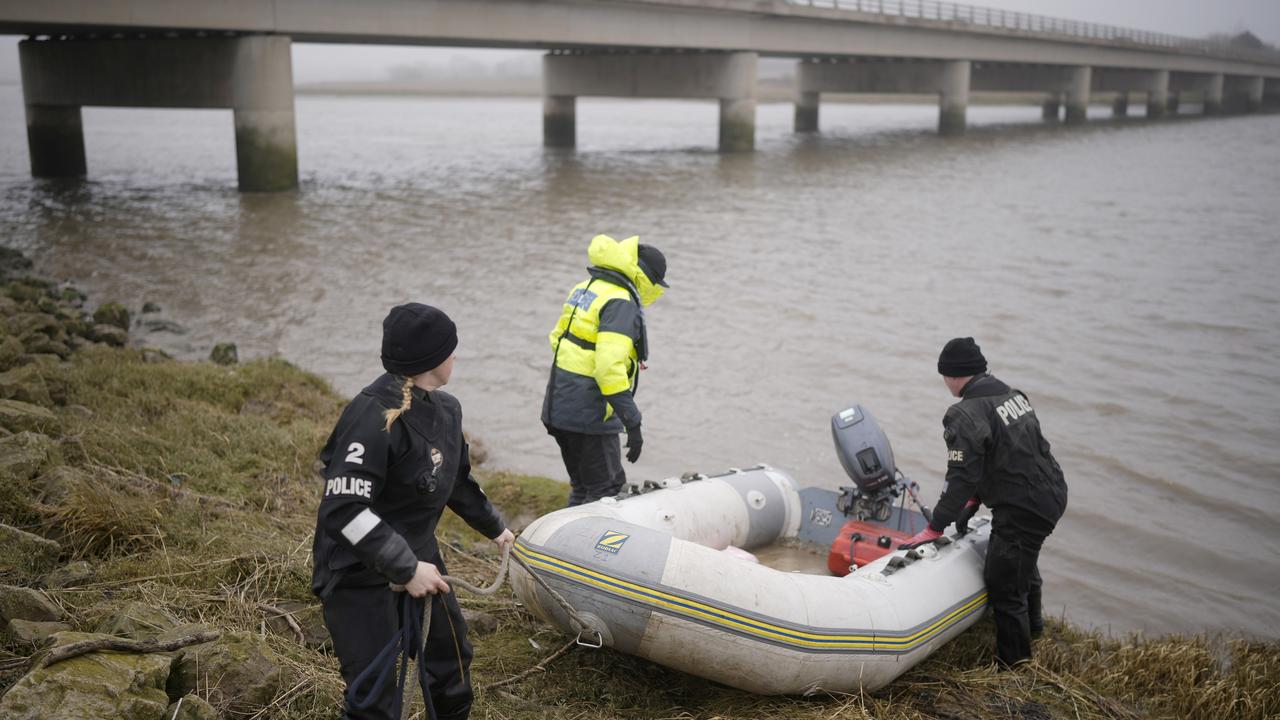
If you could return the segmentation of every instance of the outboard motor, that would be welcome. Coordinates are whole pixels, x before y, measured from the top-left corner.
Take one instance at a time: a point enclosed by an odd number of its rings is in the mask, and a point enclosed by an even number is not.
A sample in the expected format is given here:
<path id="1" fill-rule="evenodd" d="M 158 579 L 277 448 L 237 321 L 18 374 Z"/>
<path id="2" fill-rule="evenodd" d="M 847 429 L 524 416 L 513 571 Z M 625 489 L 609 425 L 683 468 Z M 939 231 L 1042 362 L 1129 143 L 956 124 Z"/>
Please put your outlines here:
<path id="1" fill-rule="evenodd" d="M 831 422 L 832 433 L 838 457 L 845 471 L 855 483 L 855 487 L 841 487 L 841 494 L 836 506 L 847 515 L 856 515 L 860 520 L 869 518 L 884 522 L 890 517 L 893 501 L 900 494 L 898 476 L 891 447 L 888 439 L 868 410 L 860 405 L 856 404 L 833 415 Z"/>

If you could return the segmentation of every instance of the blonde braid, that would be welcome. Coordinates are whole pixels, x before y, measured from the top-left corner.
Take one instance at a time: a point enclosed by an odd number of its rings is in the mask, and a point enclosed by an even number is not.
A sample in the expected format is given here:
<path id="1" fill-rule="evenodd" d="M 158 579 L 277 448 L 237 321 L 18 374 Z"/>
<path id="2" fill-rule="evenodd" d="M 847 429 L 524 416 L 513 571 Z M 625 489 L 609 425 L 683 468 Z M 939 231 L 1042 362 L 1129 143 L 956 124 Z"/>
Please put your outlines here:
<path id="1" fill-rule="evenodd" d="M 413 379 L 406 376 L 402 388 L 402 403 L 398 408 L 388 409 L 384 410 L 384 416 L 386 420 L 385 431 L 389 433 L 395 421 L 405 412 L 410 408 L 412 400 L 412 389 L 414 385 Z"/>

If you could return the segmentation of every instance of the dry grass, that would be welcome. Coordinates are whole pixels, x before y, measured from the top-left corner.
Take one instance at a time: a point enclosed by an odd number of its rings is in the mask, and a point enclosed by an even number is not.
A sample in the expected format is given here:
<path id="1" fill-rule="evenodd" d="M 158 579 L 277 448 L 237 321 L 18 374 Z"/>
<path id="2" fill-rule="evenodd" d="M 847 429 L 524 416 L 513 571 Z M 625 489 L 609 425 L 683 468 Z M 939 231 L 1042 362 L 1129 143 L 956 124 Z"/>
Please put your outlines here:
<path id="1" fill-rule="evenodd" d="M 274 701 L 250 717 L 290 720 L 339 717 L 342 685 L 333 656 L 300 643 L 296 631 L 271 609 L 294 601 L 308 606 L 296 618 L 305 628 L 319 617 L 309 589 L 309 550 L 318 483 L 312 473 L 314 458 L 342 404 L 323 382 L 280 361 L 261 361 L 233 368 L 148 361 L 138 352 L 95 350 L 76 354 L 70 364 L 41 367 L 48 382 L 65 390 L 66 402 L 54 408 L 62 429 L 52 461 L 73 464 L 86 474 L 54 505 L 35 502 L 30 481 L 0 488 L 0 520 L 32 524 L 64 543 L 66 558 L 90 557 L 97 571 L 87 584 L 51 592 L 79 629 L 87 629 L 130 602 L 165 609 L 183 621 L 259 633 L 279 656 L 286 679 Z M 871 695 L 771 698 L 750 695 L 612 651 L 573 649 L 527 680 L 479 694 L 473 717 L 490 719 L 669 718 L 673 720 L 769 718 L 812 720 L 832 718 L 968 720 L 991 718 L 1118 720 L 1149 718 L 1272 720 L 1280 716 L 1280 645 L 1205 637 L 1111 639 L 1053 622 L 1036 646 L 1037 663 L 1016 672 L 998 673 L 991 665 L 992 626 L 983 621 L 885 690 Z M 498 620 L 497 632 L 475 637 L 474 685 L 480 687 L 525 671 L 562 646 L 566 638 L 529 616 L 506 588 L 490 598 L 461 597 L 464 606 L 493 614 Z M 507 473 L 482 473 L 489 493 L 515 527 L 566 502 L 564 484 Z M 497 567 L 490 545 L 452 516 L 440 526 L 450 572 L 479 583 L 491 579 Z M 21 673 L 12 662 L 31 652 L 10 642 L 0 647 L 0 689 Z M 10 575 L 0 581 L 32 584 L 34 577 Z"/>

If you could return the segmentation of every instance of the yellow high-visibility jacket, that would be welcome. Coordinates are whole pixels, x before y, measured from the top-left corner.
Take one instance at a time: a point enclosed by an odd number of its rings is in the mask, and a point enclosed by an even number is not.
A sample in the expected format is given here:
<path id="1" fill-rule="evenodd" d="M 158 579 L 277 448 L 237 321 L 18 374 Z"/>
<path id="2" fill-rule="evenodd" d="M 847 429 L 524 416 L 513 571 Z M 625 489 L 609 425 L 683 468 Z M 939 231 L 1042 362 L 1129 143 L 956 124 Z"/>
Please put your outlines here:
<path id="1" fill-rule="evenodd" d="M 617 433 L 640 424 L 642 416 L 633 398 L 640 363 L 647 358 L 647 342 L 643 308 L 662 295 L 662 288 L 651 282 L 638 265 L 637 251 L 639 240 L 636 236 L 619 241 L 601 234 L 592 239 L 588 252 L 590 277 L 574 287 L 565 302 L 559 319 L 548 338 L 555 354 L 541 417 L 546 427 L 588 434 Z"/>

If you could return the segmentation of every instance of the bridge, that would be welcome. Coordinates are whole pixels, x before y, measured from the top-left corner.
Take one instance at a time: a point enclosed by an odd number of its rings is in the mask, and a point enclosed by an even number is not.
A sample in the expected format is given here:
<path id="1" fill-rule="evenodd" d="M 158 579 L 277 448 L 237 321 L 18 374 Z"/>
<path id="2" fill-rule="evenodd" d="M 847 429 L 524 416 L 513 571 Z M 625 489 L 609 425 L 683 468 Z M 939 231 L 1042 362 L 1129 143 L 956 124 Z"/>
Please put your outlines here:
<path id="1" fill-rule="evenodd" d="M 73 177 L 86 175 L 82 106 L 226 108 L 233 109 L 239 188 L 248 192 L 297 188 L 296 140 L 290 48 L 292 42 L 387 44 L 544 49 L 544 145 L 572 148 L 576 141 L 576 98 L 584 96 L 698 98 L 719 100 L 719 150 L 731 152 L 754 149 L 757 63 L 760 57 L 796 58 L 795 132 L 817 132 L 822 93 L 934 93 L 939 99 L 939 133 L 962 134 L 970 92 L 995 91 L 1040 93 L 1046 121 L 1083 124 L 1092 93 L 1112 93 L 1114 114 L 1127 117 L 1131 94 L 1145 97 L 1147 118 L 1161 118 L 1185 98 L 1198 100 L 1205 114 L 1253 112 L 1280 99 L 1280 53 L 1169 35 L 932 0 L 360 0 L 112 0 L 3 0 L 0 4 L 0 33 L 28 35 L 19 48 L 32 174 L 38 177 Z"/>

